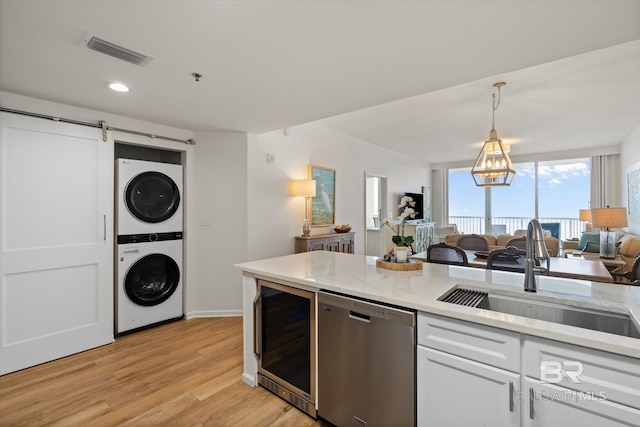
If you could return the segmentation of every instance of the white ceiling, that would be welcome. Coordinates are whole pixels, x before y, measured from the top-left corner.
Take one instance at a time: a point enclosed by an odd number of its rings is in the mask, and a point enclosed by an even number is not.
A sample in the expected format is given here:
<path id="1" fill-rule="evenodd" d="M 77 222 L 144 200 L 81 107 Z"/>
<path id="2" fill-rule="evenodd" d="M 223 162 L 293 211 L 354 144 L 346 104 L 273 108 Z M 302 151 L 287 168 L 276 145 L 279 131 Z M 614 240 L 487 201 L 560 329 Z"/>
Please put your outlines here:
<path id="1" fill-rule="evenodd" d="M 617 144 L 640 124 L 640 0 L 492 1 L 120 1 L 0 0 L 0 90 L 197 131 L 224 129 L 261 133 L 315 121 L 325 127 L 434 163 L 473 159 L 490 130 L 492 83 L 502 80 L 507 82 L 495 120 L 499 137 L 512 144 L 513 155 Z M 87 31 L 155 58 L 147 66 L 139 67 L 87 49 L 81 42 Z M 107 81 L 122 81 L 134 89 L 126 95 L 105 90 Z M 199 83 L 190 76 L 193 72 L 204 74 Z"/>

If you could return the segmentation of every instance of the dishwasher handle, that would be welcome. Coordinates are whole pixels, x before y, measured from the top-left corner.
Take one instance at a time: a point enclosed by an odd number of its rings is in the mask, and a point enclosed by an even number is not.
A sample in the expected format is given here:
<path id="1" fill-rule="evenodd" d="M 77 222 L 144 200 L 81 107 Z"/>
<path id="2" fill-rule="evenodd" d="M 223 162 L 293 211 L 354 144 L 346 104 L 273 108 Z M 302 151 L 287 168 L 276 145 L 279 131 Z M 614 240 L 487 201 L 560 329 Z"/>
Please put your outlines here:
<path id="1" fill-rule="evenodd" d="M 352 310 L 350 310 L 349 313 L 349 318 L 367 323 L 370 323 L 370 316 L 359 313 Z"/>

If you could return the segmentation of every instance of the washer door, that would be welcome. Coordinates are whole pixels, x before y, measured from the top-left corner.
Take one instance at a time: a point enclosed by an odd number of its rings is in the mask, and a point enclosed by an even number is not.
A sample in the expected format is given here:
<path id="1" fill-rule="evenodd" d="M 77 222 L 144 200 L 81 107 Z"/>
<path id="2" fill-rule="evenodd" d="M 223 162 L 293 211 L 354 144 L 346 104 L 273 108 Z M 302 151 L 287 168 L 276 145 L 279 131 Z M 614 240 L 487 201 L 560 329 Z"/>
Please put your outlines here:
<path id="1" fill-rule="evenodd" d="M 170 298 L 176 290 L 178 286 L 180 278 L 180 272 L 178 266 L 174 260 L 168 256 L 163 254 L 152 254 L 144 257 L 135 262 L 127 272 L 124 283 L 126 293 L 133 303 L 143 306 L 154 306 L 160 304 Z"/>
<path id="2" fill-rule="evenodd" d="M 142 221 L 149 223 L 158 223 L 169 219 L 178 209 L 180 202 L 180 196 L 178 188 L 174 181 L 166 175 L 159 172 L 152 171 L 142 173 L 134 177 L 128 184 L 125 191 L 125 202 L 127 207 L 131 214 Z"/>

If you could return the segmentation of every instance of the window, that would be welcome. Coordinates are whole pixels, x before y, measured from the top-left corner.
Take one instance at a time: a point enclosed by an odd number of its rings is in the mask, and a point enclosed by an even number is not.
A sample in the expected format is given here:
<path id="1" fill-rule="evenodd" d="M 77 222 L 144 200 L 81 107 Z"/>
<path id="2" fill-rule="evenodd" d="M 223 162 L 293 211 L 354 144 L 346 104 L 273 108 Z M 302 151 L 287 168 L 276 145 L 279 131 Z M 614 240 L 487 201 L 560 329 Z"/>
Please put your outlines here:
<path id="1" fill-rule="evenodd" d="M 577 220 L 580 209 L 589 209 L 590 193 L 590 159 L 573 159 L 571 160 L 538 162 L 538 215 L 541 222 L 559 223 L 561 238 L 579 237 L 583 229 L 583 225 Z"/>
<path id="2" fill-rule="evenodd" d="M 488 234 L 512 234 L 517 230 L 526 228 L 530 219 L 536 217 L 535 206 L 535 192 L 536 188 L 535 173 L 535 162 L 513 164 L 517 173 L 511 185 L 507 187 L 497 187 L 491 188 L 491 209 L 489 217 L 493 226 L 504 226 L 498 229 L 502 232 Z"/>
<path id="3" fill-rule="evenodd" d="M 550 223 L 549 227 L 557 227 L 560 240 L 579 236 L 584 226 L 578 219 L 579 209 L 589 208 L 590 192 L 590 160 L 586 158 L 565 160 L 521 163 L 514 164 L 516 176 L 510 187 L 476 187 L 470 174 L 470 168 L 450 169 L 448 175 L 449 223 L 457 224 L 459 230 L 464 233 L 511 234 L 518 229 L 525 229 L 530 219 L 536 217 L 543 223 Z"/>

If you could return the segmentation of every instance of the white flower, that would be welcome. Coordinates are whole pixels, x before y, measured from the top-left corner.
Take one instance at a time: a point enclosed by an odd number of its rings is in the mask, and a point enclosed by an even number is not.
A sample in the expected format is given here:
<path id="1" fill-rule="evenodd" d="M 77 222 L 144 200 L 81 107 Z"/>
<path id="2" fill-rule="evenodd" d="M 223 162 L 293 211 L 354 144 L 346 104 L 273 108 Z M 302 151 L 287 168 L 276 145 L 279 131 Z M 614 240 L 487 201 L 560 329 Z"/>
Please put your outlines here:
<path id="1" fill-rule="evenodd" d="M 408 218 L 415 218 L 416 212 L 415 214 L 415 210 L 407 206 L 398 218 L 401 221 L 403 221 Z"/>
<path id="2" fill-rule="evenodd" d="M 408 196 L 403 196 L 400 201 L 400 203 L 397 207 L 402 208 L 408 206 L 413 202 L 415 204 L 413 201 L 412 197 Z"/>

